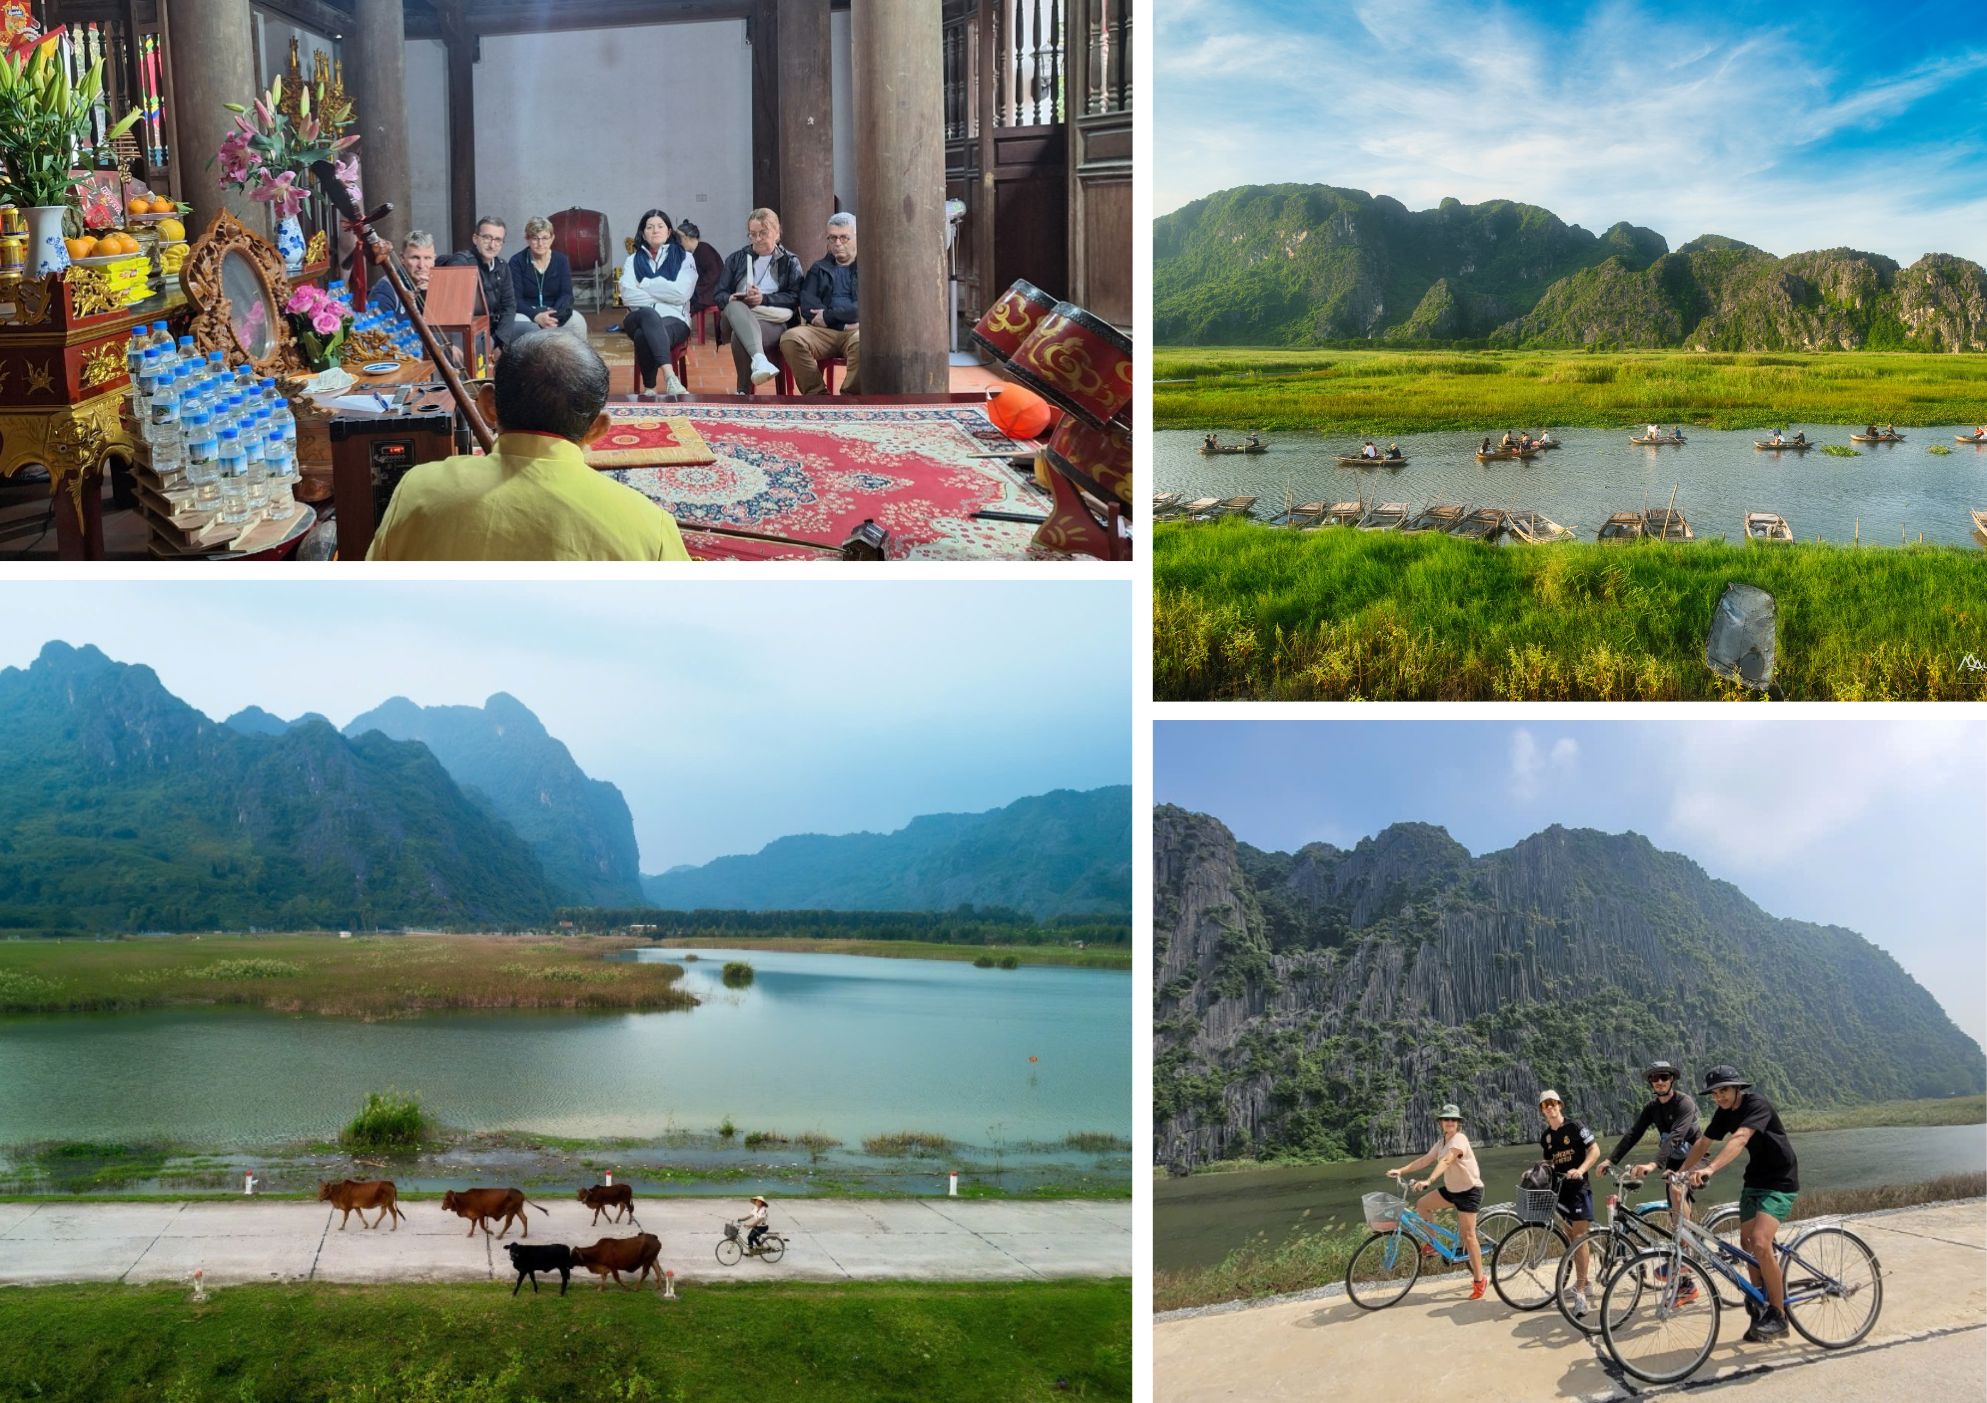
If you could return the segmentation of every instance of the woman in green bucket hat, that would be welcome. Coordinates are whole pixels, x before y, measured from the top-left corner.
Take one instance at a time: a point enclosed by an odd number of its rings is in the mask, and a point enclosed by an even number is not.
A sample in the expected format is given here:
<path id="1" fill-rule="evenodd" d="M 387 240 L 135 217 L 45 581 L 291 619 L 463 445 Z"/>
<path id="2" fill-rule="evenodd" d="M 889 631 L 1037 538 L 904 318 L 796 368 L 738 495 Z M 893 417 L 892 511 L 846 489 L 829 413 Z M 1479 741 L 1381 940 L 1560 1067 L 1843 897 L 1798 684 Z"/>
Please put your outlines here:
<path id="1" fill-rule="evenodd" d="M 1477 1213 L 1481 1205 L 1483 1183 L 1471 1143 L 1461 1129 L 1462 1112 L 1454 1102 L 1443 1104 L 1436 1113 L 1439 1135 L 1429 1151 L 1408 1164 L 1387 1172 L 1396 1179 L 1432 1162 L 1435 1166 L 1426 1177 L 1411 1186 L 1417 1191 L 1427 1188 L 1440 1176 L 1443 1185 L 1417 1202 L 1414 1210 L 1427 1219 L 1444 1205 L 1455 1208 L 1462 1240 L 1473 1271 L 1472 1300 L 1483 1299 L 1487 1283 L 1476 1228 Z"/>

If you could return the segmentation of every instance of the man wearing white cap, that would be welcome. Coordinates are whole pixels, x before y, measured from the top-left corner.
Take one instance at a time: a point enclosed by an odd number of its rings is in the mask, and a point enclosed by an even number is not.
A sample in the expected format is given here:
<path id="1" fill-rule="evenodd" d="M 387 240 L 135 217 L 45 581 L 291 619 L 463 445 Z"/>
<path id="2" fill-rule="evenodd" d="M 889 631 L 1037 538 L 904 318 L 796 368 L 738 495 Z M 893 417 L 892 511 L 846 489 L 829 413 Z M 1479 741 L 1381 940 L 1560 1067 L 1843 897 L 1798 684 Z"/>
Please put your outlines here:
<path id="1" fill-rule="evenodd" d="M 1584 1315 L 1588 1309 L 1589 1263 L 1590 1252 L 1583 1240 L 1593 1220 L 1595 1210 L 1588 1176 L 1600 1156 L 1599 1145 L 1591 1131 L 1579 1123 L 1566 1118 L 1559 1093 L 1549 1088 L 1539 1094 L 1539 1107 L 1546 1126 L 1540 1137 L 1541 1152 L 1559 1181 L 1559 1206 L 1566 1219 L 1569 1238 L 1575 1251 L 1577 1283 L 1571 1290 L 1569 1305 L 1574 1315 Z"/>

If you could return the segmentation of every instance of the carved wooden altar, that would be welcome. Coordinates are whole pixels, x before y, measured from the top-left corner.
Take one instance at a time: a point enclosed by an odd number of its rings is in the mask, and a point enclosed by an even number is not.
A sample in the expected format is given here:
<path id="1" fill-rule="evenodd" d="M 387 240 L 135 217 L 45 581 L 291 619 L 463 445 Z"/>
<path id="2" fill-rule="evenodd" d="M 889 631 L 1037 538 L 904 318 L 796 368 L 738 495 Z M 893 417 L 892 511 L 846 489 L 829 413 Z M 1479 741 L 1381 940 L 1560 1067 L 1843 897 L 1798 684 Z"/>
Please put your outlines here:
<path id="1" fill-rule="evenodd" d="M 293 290 L 281 256 L 268 241 L 251 231 L 224 209 L 192 246 L 179 274 L 192 312 L 189 331 L 199 352 L 222 351 L 229 364 L 251 363 L 259 377 L 303 374 L 306 368 L 295 347 L 283 310 Z M 260 356 L 254 355 L 236 334 L 236 326 L 256 315 L 268 319 L 270 348 Z M 262 307 L 238 307 L 225 288 L 224 272 L 233 265 Z M 244 283 L 235 283 L 238 294 Z"/>

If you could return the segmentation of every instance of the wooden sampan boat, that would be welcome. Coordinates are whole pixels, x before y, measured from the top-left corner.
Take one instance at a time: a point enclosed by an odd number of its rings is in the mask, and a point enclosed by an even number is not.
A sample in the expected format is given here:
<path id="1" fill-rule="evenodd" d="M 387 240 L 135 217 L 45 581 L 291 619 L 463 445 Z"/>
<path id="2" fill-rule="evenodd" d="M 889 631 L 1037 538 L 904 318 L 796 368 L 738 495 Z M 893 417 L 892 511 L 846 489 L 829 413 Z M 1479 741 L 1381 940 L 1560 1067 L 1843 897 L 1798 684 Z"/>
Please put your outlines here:
<path id="1" fill-rule="evenodd" d="M 1612 542 L 1638 540 L 1644 535 L 1644 518 L 1641 512 L 1614 512 L 1597 532 L 1597 540 L 1605 542 Z"/>
<path id="2" fill-rule="evenodd" d="M 1851 441 L 1862 443 L 1892 443 L 1905 441 L 1905 436 L 1901 434 L 1879 434 L 1875 436 L 1852 434 Z"/>
<path id="3" fill-rule="evenodd" d="M 1406 520 L 1410 510 L 1409 505 L 1403 502 L 1377 503 L 1365 513 L 1357 524 L 1361 530 L 1386 530 L 1399 528 Z"/>
<path id="4" fill-rule="evenodd" d="M 1509 515 L 1502 509 L 1491 507 L 1479 507 L 1449 529 L 1449 534 L 1460 538 L 1491 542 L 1504 532 Z"/>
<path id="5" fill-rule="evenodd" d="M 1694 534 L 1683 512 L 1674 508 L 1648 509 L 1644 514 L 1644 534 L 1660 540 L 1679 540 L 1688 542 L 1694 539 Z"/>
<path id="6" fill-rule="evenodd" d="M 1217 443 L 1211 447 L 1203 441 L 1199 449 L 1200 453 L 1205 456 L 1212 456 L 1242 454 L 1258 454 L 1265 453 L 1270 449 L 1268 444 L 1250 445 L 1246 444 L 1224 445 Z"/>
<path id="7" fill-rule="evenodd" d="M 1748 540 L 1767 542 L 1791 543 L 1794 539 L 1789 523 L 1782 515 L 1765 512 L 1747 512 L 1744 516 L 1744 534 Z"/>
<path id="8" fill-rule="evenodd" d="M 1569 540 L 1573 539 L 1573 532 L 1534 509 L 1522 509 L 1508 513 L 1506 524 L 1511 534 L 1523 542 L 1535 544 Z"/>
<path id="9" fill-rule="evenodd" d="M 1100 428 L 1128 412 L 1133 392 L 1133 351 L 1131 340 L 1102 319 L 1072 303 L 1063 302 L 1039 322 L 1016 349 L 1005 370 L 1069 412 Z"/>
<path id="10" fill-rule="evenodd" d="M 1970 435 L 1955 435 L 1955 441 L 1960 443 L 1979 444 L 1987 444 L 1987 437 L 1981 437 Z"/>
<path id="11" fill-rule="evenodd" d="M 1972 509 L 1970 513 L 1976 532 L 1982 537 L 1983 541 L 1987 541 L 1987 510 Z"/>
<path id="12" fill-rule="evenodd" d="M 1399 529 L 1404 533 L 1447 532 L 1463 520 L 1465 510 L 1461 505 L 1445 504 L 1431 504 L 1419 514 L 1402 524 Z"/>
<path id="13" fill-rule="evenodd" d="M 1358 501 L 1339 501 L 1331 504 L 1323 515 L 1321 525 L 1357 526 L 1364 515 L 1366 510 L 1364 504 Z"/>
<path id="14" fill-rule="evenodd" d="M 1801 451 L 1820 446 L 1812 441 L 1802 441 L 1798 442 L 1789 440 L 1778 443 L 1767 441 L 1754 441 L 1755 450 L 1768 451 Z"/>
<path id="15" fill-rule="evenodd" d="M 1408 461 L 1406 456 L 1389 457 L 1385 456 L 1371 458 L 1358 455 L 1338 455 L 1337 460 L 1338 465 L 1344 467 L 1377 467 L 1382 466 L 1397 467 L 1406 465 Z"/>
<path id="16" fill-rule="evenodd" d="M 1632 437 L 1629 441 L 1633 444 L 1641 446 L 1681 446 L 1688 440 L 1674 436 L 1665 436 L 1656 438 Z"/>
<path id="17" fill-rule="evenodd" d="M 982 315 L 971 333 L 972 339 L 998 363 L 1006 363 L 1036 326 L 1051 313 L 1057 304 L 1056 300 L 1025 280 L 1016 280 Z"/>
<path id="18" fill-rule="evenodd" d="M 1496 450 L 1487 454 L 1480 451 L 1475 454 L 1476 460 L 1480 462 L 1516 460 L 1528 460 L 1539 455 L 1541 450 L 1535 448 L 1530 450 Z"/>

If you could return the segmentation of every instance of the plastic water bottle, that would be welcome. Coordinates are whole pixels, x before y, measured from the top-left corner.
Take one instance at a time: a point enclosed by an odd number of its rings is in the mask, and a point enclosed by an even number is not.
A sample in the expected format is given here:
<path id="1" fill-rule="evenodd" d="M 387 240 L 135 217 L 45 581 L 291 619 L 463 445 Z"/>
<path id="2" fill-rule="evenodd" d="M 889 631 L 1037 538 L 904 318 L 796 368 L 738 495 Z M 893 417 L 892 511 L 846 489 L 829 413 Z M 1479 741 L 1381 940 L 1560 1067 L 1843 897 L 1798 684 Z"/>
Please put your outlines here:
<path id="1" fill-rule="evenodd" d="M 193 486 L 197 504 L 211 507 L 219 498 L 218 465 L 218 437 L 213 427 L 210 415 L 203 410 L 183 418 L 186 455 L 184 472 L 188 483 Z"/>
<path id="2" fill-rule="evenodd" d="M 268 479 L 264 452 L 264 427 L 266 420 L 262 411 L 256 410 L 248 416 L 247 425 L 242 436 L 245 464 L 245 478 L 248 515 L 252 520 L 267 515 L 269 493 Z"/>
<path id="3" fill-rule="evenodd" d="M 288 431 L 290 437 L 294 442 L 295 428 L 295 418 L 286 398 L 273 378 L 264 378 L 260 383 L 260 394 L 259 405 L 268 411 L 271 425 L 283 425 Z"/>
<path id="4" fill-rule="evenodd" d="M 244 392 L 250 389 L 255 383 L 254 369 L 250 363 L 245 360 L 234 368 L 233 377 L 235 386 Z"/>
<path id="5" fill-rule="evenodd" d="M 149 345 L 145 350 L 137 379 L 134 383 L 132 400 L 135 421 L 141 437 L 147 436 L 150 412 L 150 401 L 163 366 L 162 351 L 155 345 Z"/>
<path id="6" fill-rule="evenodd" d="M 125 359 L 128 378 L 134 391 L 142 367 L 144 355 L 149 343 L 149 329 L 142 327 L 134 327 L 128 341 Z"/>
<path id="7" fill-rule="evenodd" d="M 270 501 L 268 513 L 272 520 L 288 514 L 294 502 L 292 490 L 298 479 L 293 444 L 285 427 L 279 423 L 272 423 L 264 444 L 265 469 L 268 477 Z"/>
<path id="8" fill-rule="evenodd" d="M 154 473 L 163 474 L 180 472 L 185 464 L 181 438 L 181 413 L 177 370 L 167 368 L 159 376 L 150 398 L 147 437 Z"/>
<path id="9" fill-rule="evenodd" d="M 223 429 L 220 435 L 218 464 L 221 523 L 229 525 L 243 525 L 248 521 L 246 463 L 237 430 Z"/>

